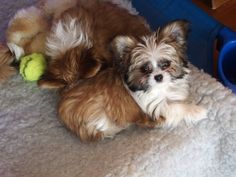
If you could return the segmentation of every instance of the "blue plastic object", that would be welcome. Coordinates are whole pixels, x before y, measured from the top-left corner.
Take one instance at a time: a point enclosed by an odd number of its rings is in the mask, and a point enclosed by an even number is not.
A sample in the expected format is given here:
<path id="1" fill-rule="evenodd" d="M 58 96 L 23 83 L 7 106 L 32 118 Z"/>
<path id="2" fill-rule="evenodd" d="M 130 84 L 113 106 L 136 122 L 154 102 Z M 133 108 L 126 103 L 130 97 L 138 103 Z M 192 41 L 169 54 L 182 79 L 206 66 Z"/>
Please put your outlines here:
<path id="1" fill-rule="evenodd" d="M 231 30 L 228 28 L 223 28 L 219 33 L 218 37 L 219 41 L 219 46 L 218 46 L 220 51 L 218 63 L 218 74 L 220 79 L 226 87 L 230 88 L 235 94 L 236 92 L 236 33 Z"/>
<path id="2" fill-rule="evenodd" d="M 174 20 L 179 19 L 184 19 L 188 20 L 191 24 L 191 30 L 189 34 L 188 45 L 188 51 L 189 61 L 198 67 L 202 69 L 210 74 L 213 74 L 213 58 L 214 42 L 219 31 L 224 26 L 192 3 L 191 0 L 132 0 L 133 5 L 148 22 L 152 27 L 155 30 L 158 26 L 162 26 L 167 23 Z"/>

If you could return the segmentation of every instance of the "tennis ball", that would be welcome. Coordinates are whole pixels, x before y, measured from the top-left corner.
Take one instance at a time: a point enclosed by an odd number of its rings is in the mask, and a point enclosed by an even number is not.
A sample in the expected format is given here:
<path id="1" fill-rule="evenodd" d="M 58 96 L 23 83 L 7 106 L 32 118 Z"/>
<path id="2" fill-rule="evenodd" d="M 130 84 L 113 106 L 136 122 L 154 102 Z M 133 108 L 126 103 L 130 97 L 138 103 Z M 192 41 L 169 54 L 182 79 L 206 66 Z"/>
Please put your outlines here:
<path id="1" fill-rule="evenodd" d="M 20 65 L 20 73 L 24 80 L 29 81 L 35 81 L 39 80 L 39 79 L 45 71 L 46 69 L 47 64 L 45 59 L 43 55 L 39 53 L 35 53 L 28 55 L 21 58 Z"/>

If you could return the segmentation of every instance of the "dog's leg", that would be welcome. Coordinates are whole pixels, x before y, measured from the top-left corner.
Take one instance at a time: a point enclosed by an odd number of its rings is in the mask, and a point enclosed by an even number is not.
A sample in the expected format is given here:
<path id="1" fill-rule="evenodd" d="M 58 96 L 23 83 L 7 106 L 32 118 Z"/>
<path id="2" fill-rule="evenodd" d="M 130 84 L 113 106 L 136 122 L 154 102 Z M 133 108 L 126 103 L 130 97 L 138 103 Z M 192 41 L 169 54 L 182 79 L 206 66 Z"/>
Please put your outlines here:
<path id="1" fill-rule="evenodd" d="M 160 127 L 165 123 L 166 119 L 162 116 L 158 117 L 160 118 L 155 119 L 151 119 L 151 118 L 147 116 L 143 116 L 143 117 L 139 119 L 136 123 L 137 125 L 143 128 L 151 128 Z"/>
<path id="2" fill-rule="evenodd" d="M 183 120 L 187 123 L 194 123 L 200 120 L 207 118 L 207 110 L 204 108 L 200 106 L 192 104 L 182 103 L 170 103 L 166 105 L 168 106 L 163 107 L 162 114 L 165 118 L 166 116 L 166 120 L 165 124 L 168 126 L 173 127 L 177 125 Z"/>
<path id="3" fill-rule="evenodd" d="M 14 60 L 14 56 L 13 55 L 7 47 L 1 44 L 0 45 L 0 82 L 3 82 L 10 78 L 12 76 L 16 74 L 16 69 L 12 66 L 11 65 Z"/>

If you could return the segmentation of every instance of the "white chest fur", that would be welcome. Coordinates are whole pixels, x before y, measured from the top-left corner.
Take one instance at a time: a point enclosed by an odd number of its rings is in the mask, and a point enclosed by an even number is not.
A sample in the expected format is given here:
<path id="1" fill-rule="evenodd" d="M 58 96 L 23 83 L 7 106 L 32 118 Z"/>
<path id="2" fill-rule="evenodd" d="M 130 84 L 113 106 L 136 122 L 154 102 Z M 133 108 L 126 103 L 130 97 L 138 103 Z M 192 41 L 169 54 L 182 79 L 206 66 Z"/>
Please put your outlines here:
<path id="1" fill-rule="evenodd" d="M 169 126 L 176 126 L 183 118 L 187 122 L 193 122 L 207 117 L 207 111 L 203 108 L 199 106 L 193 104 L 189 104 L 184 101 L 188 98 L 189 91 L 188 76 L 184 76 L 186 77 L 182 79 L 179 79 L 174 82 L 163 83 L 157 84 L 146 91 L 139 91 L 133 92 L 129 90 L 130 93 L 141 109 L 153 119 L 157 119 L 161 116 L 166 117 L 166 124 Z"/>

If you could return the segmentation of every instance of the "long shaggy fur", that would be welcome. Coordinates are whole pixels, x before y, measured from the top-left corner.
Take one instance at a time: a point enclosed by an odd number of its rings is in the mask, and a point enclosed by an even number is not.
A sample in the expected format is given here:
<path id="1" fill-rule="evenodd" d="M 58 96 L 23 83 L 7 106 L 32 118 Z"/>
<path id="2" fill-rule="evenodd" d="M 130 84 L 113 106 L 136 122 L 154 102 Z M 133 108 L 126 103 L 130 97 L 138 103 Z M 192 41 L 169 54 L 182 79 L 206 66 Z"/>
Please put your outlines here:
<path id="1" fill-rule="evenodd" d="M 10 78 L 12 76 L 16 74 L 16 69 L 12 66 L 11 65 L 14 59 L 14 56 L 13 55 L 7 46 L 4 46 L 4 45 L 0 43 L 0 83 L 3 82 L 4 82 Z"/>
<path id="2" fill-rule="evenodd" d="M 7 43 L 11 45 L 12 44 L 16 45 L 17 47 L 22 48 L 22 54 L 18 55 L 16 55 L 17 58 L 21 57 L 21 55 L 25 54 L 29 54 L 34 52 L 38 52 L 45 53 L 45 42 L 47 34 L 46 34 L 48 31 L 50 27 L 49 22 L 47 18 L 42 11 L 42 10 L 34 6 L 32 6 L 27 8 L 19 10 L 11 20 L 9 23 L 8 30 L 7 28 L 6 35 Z M 11 51 L 15 54 L 16 50 L 14 46 Z"/>
<path id="3" fill-rule="evenodd" d="M 124 86 L 119 74 L 113 69 L 108 69 L 101 72 L 93 78 L 87 79 L 81 81 L 74 87 L 68 90 L 64 90 L 62 93 L 61 98 L 58 109 L 58 114 L 63 123 L 73 132 L 80 136 L 80 138 L 84 141 L 100 140 L 106 137 L 113 137 L 117 133 L 126 128 L 132 124 L 136 124 L 144 127 L 148 127 L 152 128 L 161 124 L 163 122 L 158 119 L 154 121 L 146 116 L 138 106 L 128 92 Z"/>
<path id="4" fill-rule="evenodd" d="M 64 54 L 66 51 L 76 47 L 80 45 L 83 45 L 87 47 L 87 48 L 91 48 L 92 47 L 92 43 L 88 35 L 90 28 L 83 23 L 80 23 L 80 21 L 77 16 L 73 18 L 73 17 L 68 15 L 61 19 L 56 23 L 54 25 L 52 28 L 52 32 L 50 34 L 47 39 L 46 48 L 46 53 L 48 57 L 49 55 L 52 59 L 56 59 L 59 56 Z"/>
<path id="5" fill-rule="evenodd" d="M 34 52 L 38 52 L 45 53 L 45 49 L 46 31 L 48 31 L 49 26 L 48 22 L 46 18 L 43 14 L 41 10 L 36 7 L 32 6 L 24 9 L 19 10 L 11 20 L 9 23 L 8 28 L 6 32 L 6 38 L 7 44 L 0 44 L 0 80 L 5 81 L 9 78 L 16 73 L 16 69 L 11 66 L 12 62 L 16 59 L 18 59 L 22 56 L 26 54 L 30 54 Z"/>
<path id="6" fill-rule="evenodd" d="M 116 57 L 114 70 L 107 69 L 98 73 L 95 77 L 81 81 L 73 88 L 62 92 L 62 98 L 59 105 L 59 116 L 68 128 L 80 136 L 82 140 L 95 140 L 113 136 L 118 132 L 132 124 L 138 124 L 144 127 L 169 126 L 174 127 L 184 120 L 188 123 L 197 121 L 207 117 L 205 109 L 196 105 L 187 103 L 188 93 L 189 89 L 188 80 L 189 70 L 187 66 L 186 49 L 186 40 L 188 29 L 187 23 L 183 21 L 176 21 L 154 32 L 146 32 L 139 36 L 129 34 L 115 38 L 111 47 Z M 162 74 L 163 80 L 157 81 L 154 76 Z M 107 52 L 96 50 L 101 55 Z M 97 47 L 95 42 L 93 48 Z"/>
<path id="7" fill-rule="evenodd" d="M 115 5 L 109 2 L 105 3 L 100 1 L 88 1 L 84 2 L 78 1 L 76 6 L 65 11 L 57 18 L 53 22 L 54 24 L 47 41 L 47 53 L 50 57 L 48 69 L 40 82 L 39 80 L 39 86 L 46 88 L 59 88 L 73 83 L 71 79 L 67 80 L 64 73 L 69 74 L 66 70 L 67 68 L 71 68 L 71 65 L 78 66 L 74 73 L 70 72 L 71 76 L 68 78 L 74 78 L 74 80 L 92 77 L 97 74 L 100 70 L 109 67 L 113 66 L 113 55 L 110 49 L 110 43 L 117 35 L 130 34 L 138 36 L 151 32 L 146 23 L 141 17 L 130 14 L 127 10 L 119 8 Z M 73 56 L 77 60 L 69 59 L 72 55 L 70 55 L 71 52 L 76 53 L 74 50 L 79 51 L 84 51 L 84 55 Z M 56 52 L 58 56 L 54 55 Z M 58 71 L 56 73 L 52 70 Z M 71 38 L 75 38 L 72 41 Z"/>
<path id="8" fill-rule="evenodd" d="M 196 105 L 187 103 L 189 91 L 189 82 L 188 80 L 190 71 L 187 66 L 186 47 L 186 41 L 188 30 L 188 23 L 184 21 L 175 21 L 159 29 L 151 34 L 143 36 L 139 38 L 135 38 L 127 36 L 121 36 L 116 38 L 113 43 L 116 55 L 117 65 L 123 77 L 126 86 L 130 93 L 139 105 L 143 111 L 149 115 L 154 120 L 160 117 L 165 117 L 165 125 L 172 127 L 178 125 L 181 120 L 185 120 L 187 122 L 195 122 L 207 117 L 207 113 L 205 109 Z"/>
<path id="9" fill-rule="evenodd" d="M 94 76 L 98 71 L 100 69 L 100 65 L 91 57 L 90 51 L 93 46 L 91 26 L 88 25 L 92 23 L 92 18 L 85 9 L 76 7 L 68 10 L 61 14 L 60 18 L 57 20 L 55 20 L 47 39 L 46 46 L 46 55 L 49 57 L 48 68 L 42 79 L 39 82 L 39 86 L 43 88 L 59 88 L 71 84 L 81 78 L 86 78 Z"/>

